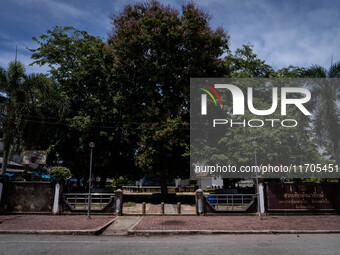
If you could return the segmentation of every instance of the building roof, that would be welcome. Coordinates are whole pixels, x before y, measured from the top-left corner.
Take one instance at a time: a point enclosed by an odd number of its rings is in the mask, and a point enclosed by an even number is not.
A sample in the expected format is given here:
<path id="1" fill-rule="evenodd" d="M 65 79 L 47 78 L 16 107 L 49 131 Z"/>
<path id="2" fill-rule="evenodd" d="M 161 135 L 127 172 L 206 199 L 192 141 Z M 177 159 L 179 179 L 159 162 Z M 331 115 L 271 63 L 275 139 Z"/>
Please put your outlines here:
<path id="1" fill-rule="evenodd" d="M 12 161 L 9 161 L 8 164 L 8 166 L 25 167 L 23 165 Z M 0 157 L 0 162 L 1 166 L 3 162 L 3 158 L 1 157 Z"/>

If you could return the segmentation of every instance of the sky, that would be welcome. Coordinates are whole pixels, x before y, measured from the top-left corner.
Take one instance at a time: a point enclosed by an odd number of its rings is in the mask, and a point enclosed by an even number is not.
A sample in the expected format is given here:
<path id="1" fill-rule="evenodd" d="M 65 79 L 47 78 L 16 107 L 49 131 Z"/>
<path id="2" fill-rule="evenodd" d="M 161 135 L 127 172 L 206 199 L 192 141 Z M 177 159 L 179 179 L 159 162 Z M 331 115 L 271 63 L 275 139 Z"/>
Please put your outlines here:
<path id="1" fill-rule="evenodd" d="M 250 43 L 254 45 L 254 51 L 258 56 L 276 69 L 286 67 L 290 65 L 306 67 L 316 64 L 329 68 L 333 57 L 333 62 L 340 61 L 340 0 L 334 0 L 201 0 L 195 0 L 198 6 L 209 13 L 212 18 L 210 22 L 212 27 L 222 26 L 230 36 L 229 46 L 231 50 L 239 49 L 244 44 Z M 37 37 L 56 26 L 72 26 L 80 30 L 85 30 L 92 35 L 99 36 L 105 40 L 112 27 L 109 17 L 112 12 L 116 12 L 122 9 L 125 4 L 136 2 L 129 0 L 0 0 L 0 66 L 6 68 L 9 62 L 15 59 L 15 48 L 18 47 L 18 59 L 26 65 L 27 73 L 40 72 L 46 72 L 48 67 L 28 66 L 32 61 L 31 54 L 26 48 L 36 48 L 37 44 L 32 40 L 33 36 Z M 162 1 L 161 2 L 180 10 L 182 4 L 187 2 L 182 0 Z"/>

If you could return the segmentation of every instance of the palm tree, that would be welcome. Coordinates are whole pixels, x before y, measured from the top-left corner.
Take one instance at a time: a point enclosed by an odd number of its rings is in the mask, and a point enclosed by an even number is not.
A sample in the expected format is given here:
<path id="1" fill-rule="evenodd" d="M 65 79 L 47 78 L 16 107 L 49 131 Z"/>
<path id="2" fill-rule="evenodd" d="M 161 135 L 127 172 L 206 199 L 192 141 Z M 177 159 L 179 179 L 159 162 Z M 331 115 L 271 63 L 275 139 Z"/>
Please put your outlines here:
<path id="1" fill-rule="evenodd" d="M 10 62 L 7 71 L 2 68 L 1 67 L 0 72 L 1 112 L 1 129 L 3 145 L 3 158 L 1 174 L 4 175 L 6 171 L 7 164 L 10 147 L 13 142 L 14 138 L 19 126 L 20 119 L 16 118 L 18 109 L 17 106 L 20 102 L 21 90 L 21 84 L 24 78 L 24 74 L 25 70 L 23 65 L 19 62 Z"/>
<path id="2" fill-rule="evenodd" d="M 314 125 L 319 143 L 323 145 L 331 145 L 337 164 L 340 165 L 340 152 L 339 148 L 340 140 L 340 106 L 339 102 L 340 96 L 340 79 L 329 79 L 332 78 L 340 78 L 340 62 L 332 64 L 328 70 L 323 67 L 318 65 L 314 65 L 307 69 L 305 76 L 312 78 L 327 78 L 325 79 L 317 79 L 312 82 L 313 86 L 314 104 L 314 110 L 315 116 L 314 121 Z"/>
<path id="3" fill-rule="evenodd" d="M 3 160 L 1 172 L 3 176 L 6 172 L 9 150 L 14 143 L 18 144 L 22 144 L 24 139 L 32 141 L 32 138 L 39 136 L 39 131 L 28 127 L 30 118 L 34 117 L 34 120 L 39 122 L 45 116 L 50 116 L 50 112 L 59 112 L 64 110 L 63 105 L 59 103 L 61 99 L 56 90 L 56 84 L 44 74 L 36 74 L 26 75 L 24 65 L 20 62 L 14 61 L 9 63 L 7 71 L 0 67 L 0 128 L 3 145 Z M 26 132 L 30 129 L 29 134 Z"/>

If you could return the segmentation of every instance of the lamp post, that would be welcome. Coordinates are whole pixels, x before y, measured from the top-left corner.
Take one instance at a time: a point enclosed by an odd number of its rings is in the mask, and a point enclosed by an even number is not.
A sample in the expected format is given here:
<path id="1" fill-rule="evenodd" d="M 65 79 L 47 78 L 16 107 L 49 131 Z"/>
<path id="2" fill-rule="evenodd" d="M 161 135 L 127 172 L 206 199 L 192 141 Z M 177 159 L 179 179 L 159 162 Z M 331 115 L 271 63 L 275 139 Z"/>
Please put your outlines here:
<path id="1" fill-rule="evenodd" d="M 259 220 L 263 219 L 261 218 L 261 214 L 260 201 L 259 188 L 258 175 L 257 162 L 257 158 L 256 151 L 257 143 L 258 142 L 254 141 L 253 140 L 252 145 L 254 148 L 255 167 L 256 171 L 255 170 L 256 174 L 256 186 L 257 196 L 258 212 L 259 217 L 258 218 Z"/>
<path id="2" fill-rule="evenodd" d="M 57 151 L 56 155 L 57 159 L 57 166 L 59 166 L 59 153 Z"/>
<path id="3" fill-rule="evenodd" d="M 90 142 L 89 145 L 91 151 L 90 152 L 90 166 L 89 183 L 89 187 L 88 204 L 88 210 L 87 219 L 91 219 L 90 215 L 91 205 L 91 188 L 92 166 L 92 160 L 93 148 L 95 147 L 95 143 L 94 142 Z"/>

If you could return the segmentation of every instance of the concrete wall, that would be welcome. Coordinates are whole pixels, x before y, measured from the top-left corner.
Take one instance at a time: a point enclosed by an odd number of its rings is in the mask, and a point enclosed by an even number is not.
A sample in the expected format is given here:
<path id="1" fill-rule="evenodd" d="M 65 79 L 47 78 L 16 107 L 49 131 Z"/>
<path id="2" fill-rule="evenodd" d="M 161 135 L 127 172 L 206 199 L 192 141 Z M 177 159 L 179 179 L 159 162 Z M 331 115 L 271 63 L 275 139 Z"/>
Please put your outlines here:
<path id="1" fill-rule="evenodd" d="M 198 180 L 198 184 L 200 189 L 202 189 L 208 187 L 212 187 L 212 177 L 199 177 Z M 223 184 L 222 185 L 223 187 Z"/>
<path id="2" fill-rule="evenodd" d="M 52 212 L 53 202 L 54 201 L 55 185 L 54 183 L 46 182 L 26 182 L 10 181 L 6 181 L 3 187 L 3 191 L 0 206 L 0 211 L 3 212 Z"/>

